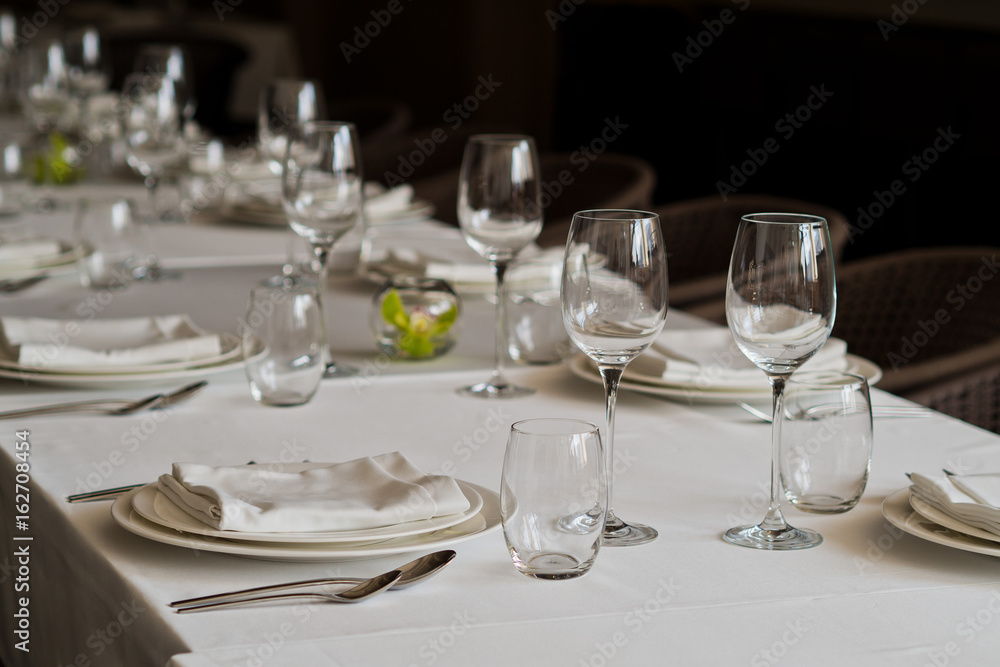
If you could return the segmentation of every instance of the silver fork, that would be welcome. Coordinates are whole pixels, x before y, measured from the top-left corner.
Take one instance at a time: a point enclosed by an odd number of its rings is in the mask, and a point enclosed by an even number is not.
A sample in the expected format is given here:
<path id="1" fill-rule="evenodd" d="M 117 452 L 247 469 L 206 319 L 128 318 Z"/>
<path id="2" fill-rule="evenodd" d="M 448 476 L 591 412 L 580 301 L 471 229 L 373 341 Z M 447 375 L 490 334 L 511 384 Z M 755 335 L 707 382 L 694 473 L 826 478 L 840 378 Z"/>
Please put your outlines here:
<path id="1" fill-rule="evenodd" d="M 932 410 L 919 406 L 872 406 L 872 417 L 927 417 L 933 414 Z M 817 417 L 836 413 L 842 409 L 832 405 L 828 406 L 820 405 L 810 407 L 797 417 L 806 416 Z M 754 416 L 766 422 L 773 422 L 772 415 L 744 402 L 738 402 L 739 407 Z"/>
<path id="2" fill-rule="evenodd" d="M 160 393 L 136 400 L 110 399 L 99 399 L 58 404 L 17 410 L 0 413 L 0 420 L 52 414 L 84 412 L 95 412 L 99 414 L 118 416 L 131 414 L 149 409 L 166 407 L 177 403 L 188 398 L 206 385 L 207 381 L 200 381 L 185 386 L 175 391 L 165 394 Z"/>

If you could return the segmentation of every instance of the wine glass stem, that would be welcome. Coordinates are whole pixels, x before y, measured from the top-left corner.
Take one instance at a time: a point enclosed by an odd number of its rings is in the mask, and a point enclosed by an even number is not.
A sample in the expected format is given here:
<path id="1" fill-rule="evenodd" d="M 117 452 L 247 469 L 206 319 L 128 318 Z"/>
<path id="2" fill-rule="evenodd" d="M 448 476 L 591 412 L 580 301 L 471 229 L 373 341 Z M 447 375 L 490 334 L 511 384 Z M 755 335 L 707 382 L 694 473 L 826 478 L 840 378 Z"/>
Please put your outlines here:
<path id="1" fill-rule="evenodd" d="M 316 291 L 320 312 L 323 316 L 323 328 L 324 332 L 323 337 L 327 364 L 332 363 L 332 358 L 330 350 L 328 333 L 326 323 L 326 312 L 324 306 L 327 273 L 329 258 L 332 246 L 319 243 L 309 243 L 317 266 L 317 287 Z"/>
<path id="2" fill-rule="evenodd" d="M 780 509 L 781 482 L 780 475 L 780 448 L 783 407 L 783 392 L 787 378 L 779 375 L 769 375 L 769 379 L 772 386 L 773 405 L 772 420 L 772 453 L 770 502 L 768 510 L 764 518 L 759 525 L 763 529 L 777 532 L 785 530 L 788 526 Z"/>
<path id="3" fill-rule="evenodd" d="M 604 440 L 604 452 L 607 488 L 607 526 L 612 529 L 619 521 L 614 513 L 612 504 L 614 475 L 614 451 L 615 411 L 619 383 L 624 370 L 624 366 L 600 366 L 600 373 L 604 381 L 606 396 L 606 436 Z"/>
<path id="4" fill-rule="evenodd" d="M 503 284 L 508 262 L 500 261 L 492 261 L 491 266 L 496 278 L 496 301 L 495 332 L 495 359 L 493 375 L 493 384 L 497 386 L 505 384 L 504 369 L 506 328 Z"/>

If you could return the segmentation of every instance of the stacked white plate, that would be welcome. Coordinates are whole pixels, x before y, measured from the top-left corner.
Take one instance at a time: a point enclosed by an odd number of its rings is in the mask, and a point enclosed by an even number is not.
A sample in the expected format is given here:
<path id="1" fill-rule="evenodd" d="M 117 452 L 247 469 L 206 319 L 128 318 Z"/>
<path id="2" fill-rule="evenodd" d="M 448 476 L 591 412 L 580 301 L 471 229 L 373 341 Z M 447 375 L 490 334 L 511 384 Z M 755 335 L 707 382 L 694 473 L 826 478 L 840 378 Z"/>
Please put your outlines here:
<path id="1" fill-rule="evenodd" d="M 37 275 L 46 275 L 74 270 L 77 259 L 84 253 L 84 249 L 63 240 L 51 238 L 34 238 L 0 243 L 0 279 L 17 279 Z"/>
<path id="2" fill-rule="evenodd" d="M 936 509 L 913 494 L 908 487 L 889 495 L 882 504 L 882 513 L 888 521 L 908 534 L 942 545 L 966 551 L 1000 557 L 1000 536 L 985 530 L 964 523 Z"/>
<path id="3" fill-rule="evenodd" d="M 369 559 L 409 552 L 444 548 L 497 530 L 500 525 L 499 494 L 480 486 L 456 479 L 461 490 L 469 502 L 469 509 L 461 513 L 361 530 L 318 532 L 271 533 L 218 530 L 191 517 L 157 489 L 155 483 L 138 488 L 118 498 L 112 506 L 112 516 L 117 523 L 130 532 L 148 539 L 170 545 L 264 560 L 287 561 L 339 561 Z"/>
<path id="4" fill-rule="evenodd" d="M 620 384 L 621 388 L 690 403 L 770 403 L 772 390 L 764 372 L 753 366 L 737 347 L 728 328 L 712 327 L 687 330 L 665 330 L 650 348 L 627 366 Z M 862 375 L 873 385 L 882 377 L 881 369 L 870 361 L 847 353 L 844 342 L 832 338 L 825 348 L 803 366 L 803 370 L 835 370 Z M 604 384 L 596 364 L 584 355 L 578 354 L 568 361 L 569 369 L 577 376 L 597 384 Z"/>
<path id="5" fill-rule="evenodd" d="M 218 350 L 212 354 L 189 358 L 176 358 L 147 363 L 133 363 L 117 365 L 99 364 L 48 365 L 23 360 L 11 350 L 0 349 L 0 377 L 46 385 L 97 388 L 109 388 L 139 386 L 152 386 L 190 379 L 195 379 L 243 367 L 244 361 L 242 341 L 232 334 L 218 334 Z M 213 335 L 199 328 L 185 316 L 169 316 L 162 318 L 128 318 L 132 321 L 159 319 L 168 323 L 157 342 L 182 344 L 186 341 Z M 124 335 L 116 340 L 115 351 L 124 352 L 151 343 L 147 335 L 136 332 Z M 63 339 L 46 337 L 38 341 L 44 352 L 46 343 Z M 63 328 L 67 331 L 80 331 L 69 326 L 75 322 L 67 320 Z M 78 342 L 67 333 L 65 339 L 68 346 Z M 86 326 L 85 322 L 74 323 L 80 327 Z M 60 324 L 62 321 L 52 321 L 48 324 Z M 6 343 L 0 341 L 0 348 Z"/>

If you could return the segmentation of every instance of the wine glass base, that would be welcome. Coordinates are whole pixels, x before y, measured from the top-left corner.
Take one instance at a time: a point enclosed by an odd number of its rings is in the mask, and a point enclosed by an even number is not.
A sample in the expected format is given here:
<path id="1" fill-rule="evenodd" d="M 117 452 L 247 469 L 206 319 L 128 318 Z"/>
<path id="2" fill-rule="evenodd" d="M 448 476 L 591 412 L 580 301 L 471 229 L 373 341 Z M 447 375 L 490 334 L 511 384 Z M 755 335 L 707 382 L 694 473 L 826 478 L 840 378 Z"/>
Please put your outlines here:
<path id="1" fill-rule="evenodd" d="M 458 389 L 458 394 L 483 398 L 511 398 L 531 395 L 535 393 L 534 389 L 525 387 L 521 387 L 509 384 L 495 384 L 491 382 L 485 382 L 471 386 Z"/>
<path id="2" fill-rule="evenodd" d="M 323 379 L 330 379 L 351 377 L 356 375 L 360 372 L 358 368 L 335 362 L 329 362 L 326 366 L 323 376 Z"/>
<path id="3" fill-rule="evenodd" d="M 658 537 L 658 531 L 648 526 L 640 524 L 628 524 L 615 517 L 613 523 L 606 524 L 601 543 L 602 547 L 633 546 L 648 543 Z"/>
<path id="4" fill-rule="evenodd" d="M 769 550 L 792 550 L 808 548 L 819 545 L 824 540 L 818 532 L 808 529 L 801 529 L 788 526 L 781 530 L 764 529 L 760 525 L 752 526 L 731 528 L 723 534 L 723 539 L 729 543 L 750 548 Z"/>
<path id="5" fill-rule="evenodd" d="M 171 280 L 180 279 L 183 275 L 180 270 L 170 269 L 165 269 L 161 266 L 157 264 L 142 266 L 135 268 L 132 272 L 133 279 L 137 281 L 150 282 L 156 282 L 164 280 Z"/>

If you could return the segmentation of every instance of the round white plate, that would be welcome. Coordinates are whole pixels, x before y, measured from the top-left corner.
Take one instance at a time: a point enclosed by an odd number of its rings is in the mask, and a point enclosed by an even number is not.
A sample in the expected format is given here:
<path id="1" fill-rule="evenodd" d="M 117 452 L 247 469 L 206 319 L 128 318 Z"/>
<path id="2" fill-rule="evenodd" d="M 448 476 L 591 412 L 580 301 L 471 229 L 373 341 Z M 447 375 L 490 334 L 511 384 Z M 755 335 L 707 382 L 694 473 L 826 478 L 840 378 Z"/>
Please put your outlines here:
<path id="1" fill-rule="evenodd" d="M 133 509 L 146 519 L 161 526 L 181 532 L 212 537 L 217 539 L 236 540 L 247 542 L 312 543 L 351 543 L 380 541 L 435 531 L 464 522 L 480 512 L 483 505 L 483 498 L 467 484 L 458 481 L 459 487 L 470 503 L 469 509 L 462 513 L 370 529 L 345 531 L 265 533 L 261 532 L 240 532 L 215 529 L 191 517 L 157 489 L 157 484 L 153 483 L 138 489 L 133 499 Z"/>
<path id="2" fill-rule="evenodd" d="M 78 367 L 50 369 L 52 368 L 19 365 L 16 361 L 0 359 L 0 369 L 22 372 L 67 375 L 82 375 L 93 376 L 161 373 L 175 370 L 224 364 L 242 356 L 243 350 L 241 341 L 233 335 L 220 335 L 221 352 L 217 355 L 198 359 L 180 360 L 144 365 L 133 365 L 117 367 L 105 366 Z M 197 336 L 198 332 L 192 332 L 191 337 Z M 184 337 L 170 339 L 181 341 Z"/>
<path id="3" fill-rule="evenodd" d="M 184 380 L 199 379 L 212 375 L 242 368 L 245 362 L 242 355 L 238 355 L 224 362 L 155 373 L 119 373 L 85 374 L 42 372 L 5 368 L 0 368 L 0 377 L 36 384 L 50 386 L 106 389 L 159 386 Z"/>
<path id="4" fill-rule="evenodd" d="M 983 529 L 967 524 L 956 519 L 935 508 L 912 493 L 909 496 L 909 503 L 914 510 L 925 518 L 951 530 L 991 542 L 1000 542 L 1000 536 Z"/>
<path id="5" fill-rule="evenodd" d="M 479 513 L 459 524 L 433 532 L 392 539 L 369 545 L 360 545 L 265 543 L 246 543 L 178 532 L 147 520 L 132 508 L 132 500 L 138 489 L 121 496 L 112 505 L 111 512 L 113 519 L 126 530 L 147 539 L 176 546 L 271 561 L 322 562 L 358 560 L 391 556 L 403 553 L 444 548 L 496 531 L 501 527 L 499 494 L 480 486 L 468 483 L 483 499 L 483 507 Z"/>
<path id="6" fill-rule="evenodd" d="M 1000 557 L 1000 545 L 953 530 L 926 518 L 914 510 L 909 501 L 910 491 L 908 487 L 889 495 L 882 504 L 882 513 L 888 521 L 908 534 L 942 545 L 977 553 Z"/>
<path id="7" fill-rule="evenodd" d="M 758 391 L 715 389 L 704 389 L 696 386 L 666 385 L 629 381 L 627 368 L 619 388 L 678 400 L 690 403 L 722 403 L 729 404 L 740 401 L 749 402 L 769 398 L 771 390 L 766 384 Z M 603 380 L 589 358 L 582 354 L 576 354 L 567 363 L 571 372 L 581 378 L 603 386 Z M 847 372 L 859 374 L 867 378 L 870 385 L 874 385 L 882 376 L 882 370 L 873 362 L 847 353 L 848 368 Z"/>
<path id="8" fill-rule="evenodd" d="M 5 262 L 0 265 L 0 278 L 11 279 L 29 275 L 47 275 L 54 274 L 63 270 L 75 270 L 76 261 L 83 255 L 88 254 L 88 250 L 79 245 L 75 245 L 59 239 L 59 249 L 55 254 L 43 257 L 38 257 L 25 261 Z"/>

